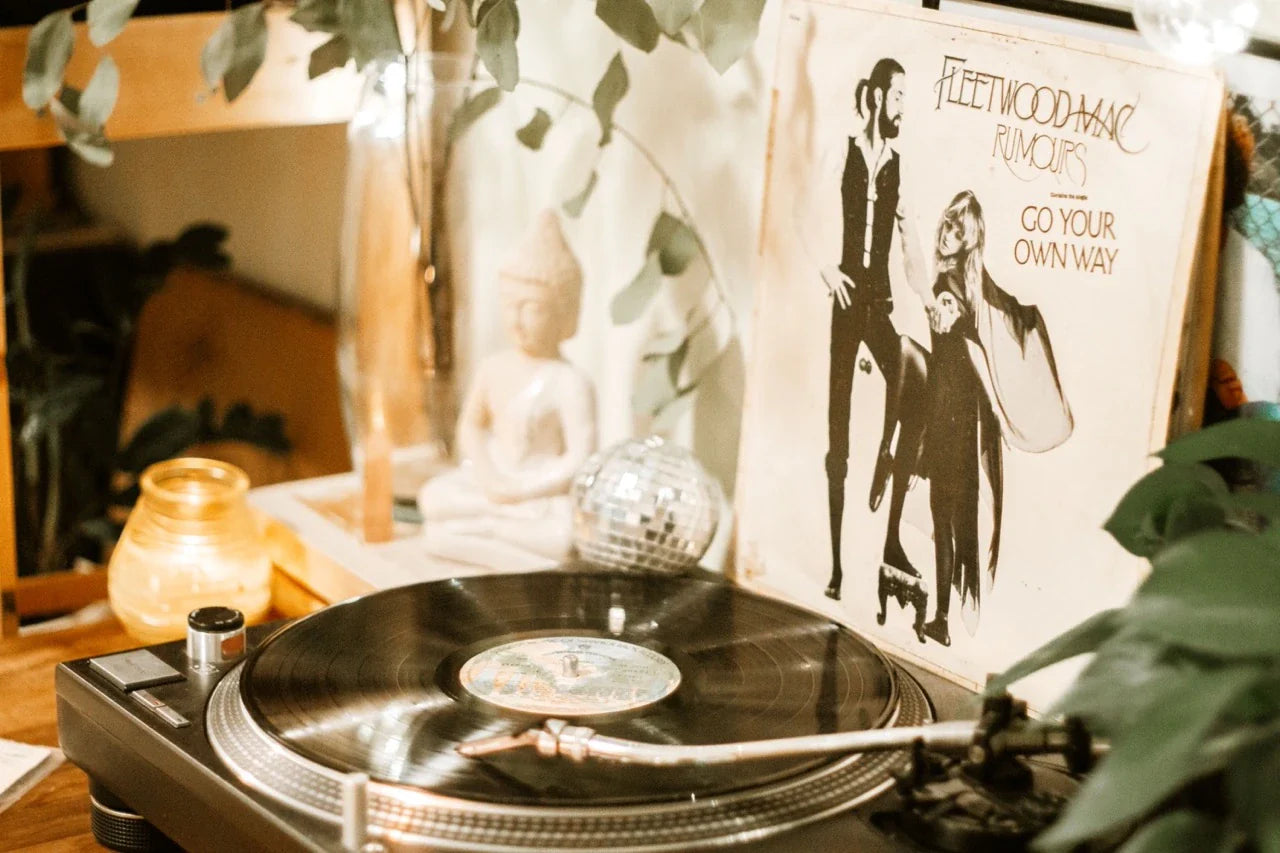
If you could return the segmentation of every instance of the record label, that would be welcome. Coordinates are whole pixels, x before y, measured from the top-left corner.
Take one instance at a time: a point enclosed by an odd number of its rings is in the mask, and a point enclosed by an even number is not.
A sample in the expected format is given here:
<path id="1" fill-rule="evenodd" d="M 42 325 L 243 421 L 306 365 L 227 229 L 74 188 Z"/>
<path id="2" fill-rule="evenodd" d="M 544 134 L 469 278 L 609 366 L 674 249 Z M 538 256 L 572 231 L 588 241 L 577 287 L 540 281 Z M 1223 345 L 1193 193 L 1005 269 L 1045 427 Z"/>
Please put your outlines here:
<path id="1" fill-rule="evenodd" d="M 681 672 L 669 658 L 640 645 L 606 638 L 575 636 L 551 636 L 514 641 L 485 650 L 466 661 L 459 674 L 460 684 L 473 696 L 503 708 L 529 714 L 567 717 L 601 715 L 633 710 L 654 704 L 674 692 L 681 682 Z"/>

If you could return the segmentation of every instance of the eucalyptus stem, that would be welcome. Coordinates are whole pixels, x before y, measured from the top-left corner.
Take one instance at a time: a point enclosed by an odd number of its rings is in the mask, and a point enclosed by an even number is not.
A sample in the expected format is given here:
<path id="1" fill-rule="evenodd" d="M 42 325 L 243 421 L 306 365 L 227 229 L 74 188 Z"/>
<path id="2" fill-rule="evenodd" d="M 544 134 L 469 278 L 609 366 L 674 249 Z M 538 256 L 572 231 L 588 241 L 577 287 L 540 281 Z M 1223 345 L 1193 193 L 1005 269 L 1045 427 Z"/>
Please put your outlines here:
<path id="1" fill-rule="evenodd" d="M 45 496 L 45 507 L 42 522 L 42 531 L 40 552 L 38 561 L 41 571 L 48 571 L 66 567 L 54 565 L 54 561 L 58 555 L 58 533 L 60 517 L 62 461 L 61 445 L 62 437 L 59 429 L 55 427 L 47 431 L 47 486 Z"/>
<path id="2" fill-rule="evenodd" d="M 698 229 L 694 227 L 692 214 L 677 190 L 674 181 L 652 153 L 630 131 L 615 122 L 612 126 L 614 132 L 628 141 L 642 156 L 663 181 L 683 219 L 688 226 L 699 251 L 707 267 L 710 281 L 719 301 L 723 304 L 729 315 L 731 326 L 737 328 L 736 315 L 722 282 L 717 274 L 709 252 Z M 594 109 L 592 105 L 582 98 L 556 85 L 533 79 L 522 77 L 519 82 L 549 92 L 587 109 Z M 702 326 L 709 324 L 711 314 L 709 312 Z"/>

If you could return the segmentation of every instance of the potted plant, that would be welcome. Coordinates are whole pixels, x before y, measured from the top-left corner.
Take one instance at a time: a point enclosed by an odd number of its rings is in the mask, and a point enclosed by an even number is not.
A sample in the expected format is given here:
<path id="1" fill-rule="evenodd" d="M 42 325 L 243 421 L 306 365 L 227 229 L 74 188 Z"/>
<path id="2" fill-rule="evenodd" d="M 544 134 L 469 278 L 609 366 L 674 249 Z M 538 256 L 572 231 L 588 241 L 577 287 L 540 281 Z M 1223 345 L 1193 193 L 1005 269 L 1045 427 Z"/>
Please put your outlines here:
<path id="1" fill-rule="evenodd" d="M 1280 851 L 1280 591 L 1280 494 L 1264 488 L 1231 489 L 1219 470 L 1240 464 L 1280 470 L 1280 421 L 1234 419 L 1176 440 L 1158 454 L 1164 463 L 1129 489 L 1104 527 L 1129 552 L 1150 562 L 1151 572 L 1126 606 L 1100 613 L 1025 657 L 988 685 L 991 694 L 1044 667 L 1089 652 L 1095 655 L 1051 712 L 1077 715 L 1110 744 L 1109 752 L 1085 780 L 1058 822 L 1037 840 L 1039 850 L 1072 850 L 1090 841 L 1120 842 L 1123 853 L 1195 851 Z"/>

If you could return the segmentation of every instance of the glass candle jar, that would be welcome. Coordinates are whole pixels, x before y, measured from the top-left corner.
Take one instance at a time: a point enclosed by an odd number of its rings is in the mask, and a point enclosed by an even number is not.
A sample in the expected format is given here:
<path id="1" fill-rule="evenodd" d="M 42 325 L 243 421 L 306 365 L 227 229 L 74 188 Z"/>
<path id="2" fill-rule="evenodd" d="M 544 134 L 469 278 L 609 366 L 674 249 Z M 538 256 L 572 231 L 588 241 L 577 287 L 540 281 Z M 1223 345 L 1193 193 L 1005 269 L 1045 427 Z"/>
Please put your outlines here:
<path id="1" fill-rule="evenodd" d="M 249 622 L 263 618 L 270 604 L 270 565 L 257 522 L 247 504 L 248 477 L 242 469 L 224 462 L 198 458 L 179 458 L 151 465 L 140 478 L 141 495 L 130 516 L 108 565 L 108 591 L 112 608 L 130 635 L 147 644 L 178 639 L 185 635 L 187 613 L 200 607 L 221 605 L 241 610 Z"/>

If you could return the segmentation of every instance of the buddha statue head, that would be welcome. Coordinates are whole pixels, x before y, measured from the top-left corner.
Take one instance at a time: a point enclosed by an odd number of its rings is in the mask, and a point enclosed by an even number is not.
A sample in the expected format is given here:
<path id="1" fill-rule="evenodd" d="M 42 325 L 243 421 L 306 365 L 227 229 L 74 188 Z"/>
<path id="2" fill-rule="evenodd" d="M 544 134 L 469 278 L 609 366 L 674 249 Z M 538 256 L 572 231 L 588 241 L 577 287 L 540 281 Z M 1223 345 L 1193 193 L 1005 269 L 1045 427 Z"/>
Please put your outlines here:
<path id="1" fill-rule="evenodd" d="M 576 334 L 581 297 L 582 270 L 563 234 L 558 216 L 553 210 L 543 210 L 536 218 L 530 231 L 498 272 L 504 326 L 516 346 L 530 355 L 549 356 L 558 353 L 559 344 Z"/>

